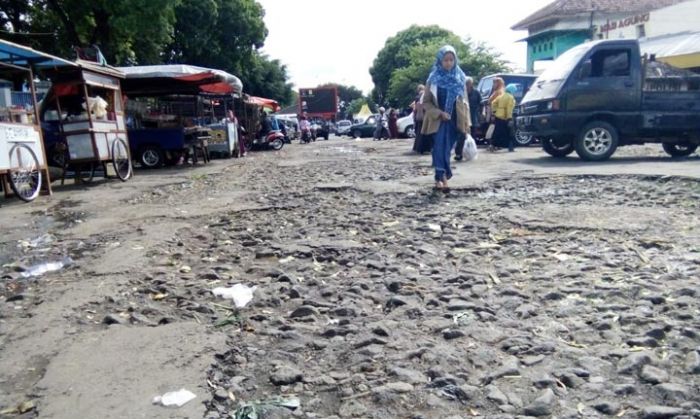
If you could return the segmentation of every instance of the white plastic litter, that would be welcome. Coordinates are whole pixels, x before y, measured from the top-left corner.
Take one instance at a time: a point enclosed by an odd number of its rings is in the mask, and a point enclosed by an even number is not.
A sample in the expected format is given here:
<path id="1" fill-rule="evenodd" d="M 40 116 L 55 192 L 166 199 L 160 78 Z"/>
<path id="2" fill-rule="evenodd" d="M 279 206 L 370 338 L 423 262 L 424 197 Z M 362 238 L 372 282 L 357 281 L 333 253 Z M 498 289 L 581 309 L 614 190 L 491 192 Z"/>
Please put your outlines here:
<path id="1" fill-rule="evenodd" d="M 36 265 L 31 267 L 25 271 L 21 273 L 22 277 L 26 278 L 35 277 L 41 276 L 46 273 L 58 271 L 64 268 L 64 267 L 71 266 L 74 262 L 70 257 L 66 257 L 62 260 L 53 262 L 49 262 Z"/>
<path id="2" fill-rule="evenodd" d="M 471 135 L 467 135 L 464 146 L 463 151 L 463 156 L 466 161 L 472 161 L 478 159 L 478 151 L 477 146 L 475 141 Z"/>
<path id="3" fill-rule="evenodd" d="M 216 296 L 223 298 L 232 300 L 237 308 L 244 308 L 253 298 L 253 294 L 257 287 L 251 287 L 241 284 L 237 284 L 232 287 L 227 288 L 223 287 L 219 287 L 212 290 L 212 293 Z"/>
<path id="4" fill-rule="evenodd" d="M 181 407 L 197 397 L 195 394 L 183 388 L 178 391 L 174 392 L 170 392 L 166 393 L 161 396 L 156 396 L 153 400 L 153 404 L 158 404 L 162 405 L 166 407 Z"/>

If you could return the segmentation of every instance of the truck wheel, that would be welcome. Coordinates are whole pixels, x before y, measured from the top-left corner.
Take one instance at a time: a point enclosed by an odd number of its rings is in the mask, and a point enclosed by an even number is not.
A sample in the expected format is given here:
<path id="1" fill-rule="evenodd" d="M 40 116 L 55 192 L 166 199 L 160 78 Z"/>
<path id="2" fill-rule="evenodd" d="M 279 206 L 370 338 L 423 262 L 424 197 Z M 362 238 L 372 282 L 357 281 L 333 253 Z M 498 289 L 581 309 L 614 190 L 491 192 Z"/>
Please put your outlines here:
<path id="1" fill-rule="evenodd" d="M 164 165 L 165 161 L 164 155 L 161 149 L 155 146 L 146 146 L 140 150 L 139 157 L 139 161 L 144 168 L 149 169 L 153 169 L 158 168 Z"/>
<path id="2" fill-rule="evenodd" d="M 543 150 L 551 156 L 557 158 L 562 158 L 566 157 L 571 154 L 574 150 L 574 146 L 570 143 L 562 146 L 556 144 L 554 140 L 550 138 L 542 140 L 542 144 Z"/>
<path id="3" fill-rule="evenodd" d="M 689 156 L 694 153 L 697 149 L 699 145 L 689 144 L 681 144 L 667 143 L 663 143 L 662 145 L 665 152 L 674 158 L 685 157 Z"/>
<path id="4" fill-rule="evenodd" d="M 586 161 L 603 161 L 609 159 L 615 151 L 618 146 L 619 139 L 617 131 L 614 126 L 606 122 L 600 121 L 594 121 L 585 126 L 575 141 L 575 149 L 580 158 Z"/>

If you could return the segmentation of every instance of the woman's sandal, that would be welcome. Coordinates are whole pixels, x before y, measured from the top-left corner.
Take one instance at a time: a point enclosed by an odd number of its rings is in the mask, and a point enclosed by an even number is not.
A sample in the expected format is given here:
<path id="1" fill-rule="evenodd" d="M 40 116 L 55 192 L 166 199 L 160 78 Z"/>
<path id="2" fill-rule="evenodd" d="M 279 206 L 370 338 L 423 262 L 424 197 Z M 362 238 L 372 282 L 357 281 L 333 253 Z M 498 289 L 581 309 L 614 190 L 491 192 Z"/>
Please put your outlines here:
<path id="1" fill-rule="evenodd" d="M 441 190 L 445 192 L 449 192 L 450 190 L 450 189 L 448 185 L 447 180 L 444 180 L 440 183 L 442 183 L 442 187 Z"/>

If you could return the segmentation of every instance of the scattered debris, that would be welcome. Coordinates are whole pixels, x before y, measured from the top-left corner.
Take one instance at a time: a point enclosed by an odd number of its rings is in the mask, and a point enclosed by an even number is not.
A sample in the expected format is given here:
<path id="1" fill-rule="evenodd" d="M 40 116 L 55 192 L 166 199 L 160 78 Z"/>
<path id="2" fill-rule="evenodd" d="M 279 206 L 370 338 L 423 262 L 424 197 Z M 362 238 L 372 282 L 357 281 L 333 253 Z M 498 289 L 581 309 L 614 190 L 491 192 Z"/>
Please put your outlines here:
<path id="1" fill-rule="evenodd" d="M 197 397 L 195 394 L 183 388 L 179 390 L 174 392 L 170 392 L 166 393 L 161 396 L 157 396 L 153 398 L 153 404 L 158 404 L 162 405 L 166 407 L 181 407 Z"/>

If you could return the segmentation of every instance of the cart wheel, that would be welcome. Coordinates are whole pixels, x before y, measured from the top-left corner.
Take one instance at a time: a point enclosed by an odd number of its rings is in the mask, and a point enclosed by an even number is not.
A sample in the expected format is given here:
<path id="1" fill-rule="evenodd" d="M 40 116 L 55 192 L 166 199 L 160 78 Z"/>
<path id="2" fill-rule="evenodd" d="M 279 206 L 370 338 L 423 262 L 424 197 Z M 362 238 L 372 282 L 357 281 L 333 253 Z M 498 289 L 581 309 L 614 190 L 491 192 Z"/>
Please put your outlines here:
<path id="1" fill-rule="evenodd" d="M 112 143 L 112 153 L 113 165 L 116 173 L 120 180 L 126 181 L 132 176 L 132 163 L 128 148 L 125 141 L 119 137 Z"/>
<path id="2" fill-rule="evenodd" d="M 93 181 L 96 169 L 96 164 L 93 162 L 87 164 L 79 166 L 76 171 L 76 178 L 80 180 L 80 182 L 89 183 Z"/>
<path id="3" fill-rule="evenodd" d="M 29 147 L 24 144 L 16 144 L 11 149 L 9 155 L 10 168 L 8 177 L 11 189 L 20 199 L 26 202 L 33 201 L 40 193 L 43 178 L 39 162 L 34 152 Z"/>

